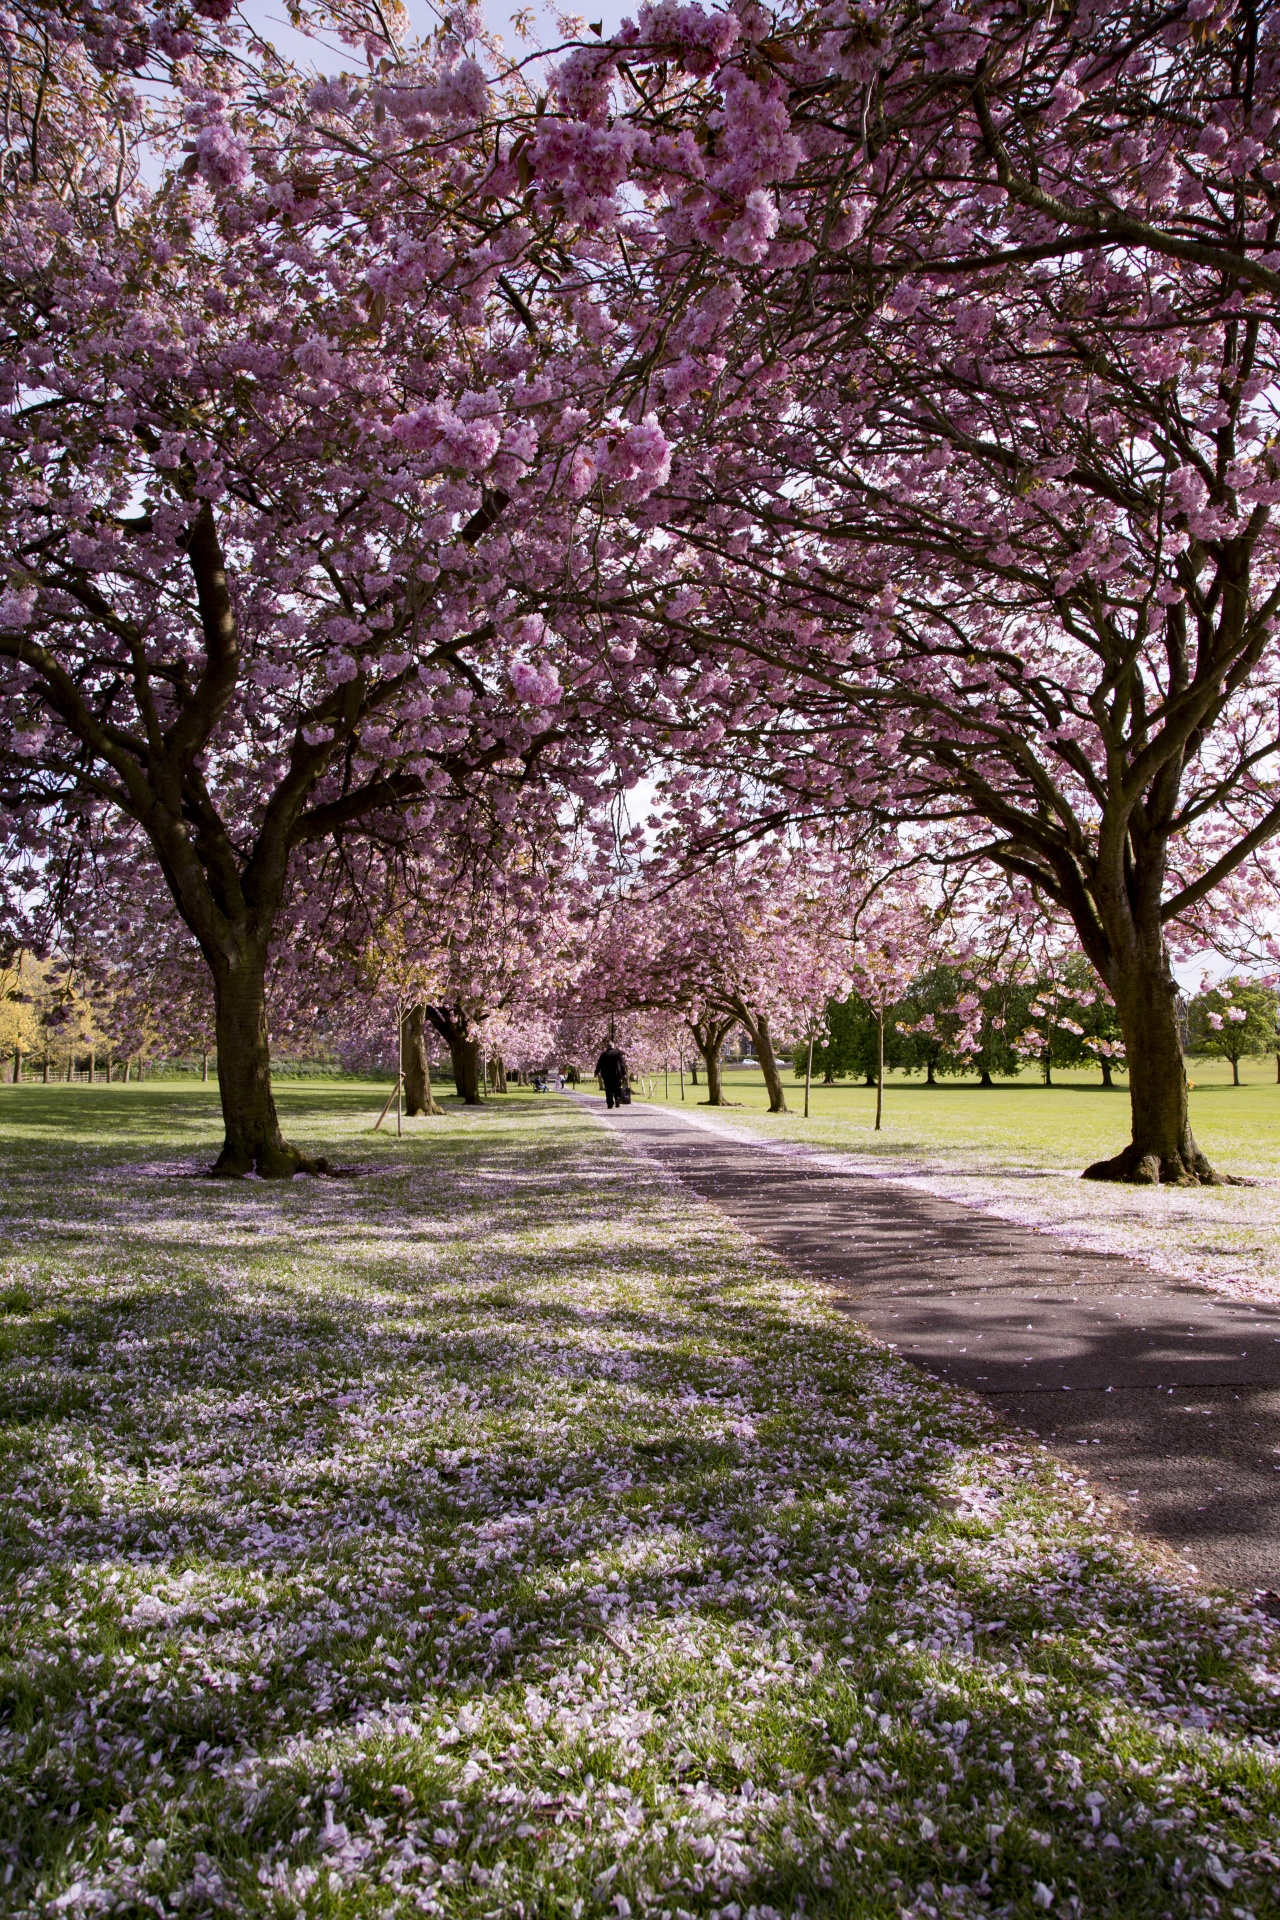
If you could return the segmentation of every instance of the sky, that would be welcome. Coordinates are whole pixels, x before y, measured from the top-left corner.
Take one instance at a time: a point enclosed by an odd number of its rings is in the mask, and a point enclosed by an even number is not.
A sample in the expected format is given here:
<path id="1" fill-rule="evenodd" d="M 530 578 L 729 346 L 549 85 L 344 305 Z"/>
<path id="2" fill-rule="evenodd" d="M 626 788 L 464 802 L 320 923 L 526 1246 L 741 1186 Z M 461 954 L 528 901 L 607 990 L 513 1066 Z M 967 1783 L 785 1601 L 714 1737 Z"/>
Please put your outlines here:
<path id="1" fill-rule="evenodd" d="M 285 0 L 243 0 L 238 10 L 240 17 L 290 59 L 323 72 L 350 70 L 356 56 L 334 36 L 307 36 L 289 24 Z M 518 4 L 503 5 L 503 0 L 486 0 L 483 10 L 490 30 L 502 38 L 509 52 L 518 50 L 522 43 L 510 23 Z M 532 15 L 532 44 L 555 44 L 560 37 L 556 27 L 556 9 L 542 4 L 531 4 L 524 10 Z M 597 0 L 588 10 L 592 19 L 600 23 L 606 33 L 611 32 L 627 14 L 636 12 L 638 0 L 623 4 L 618 0 Z M 404 7 L 414 34 L 426 34 L 438 20 L 439 12 L 421 0 L 404 0 Z"/>

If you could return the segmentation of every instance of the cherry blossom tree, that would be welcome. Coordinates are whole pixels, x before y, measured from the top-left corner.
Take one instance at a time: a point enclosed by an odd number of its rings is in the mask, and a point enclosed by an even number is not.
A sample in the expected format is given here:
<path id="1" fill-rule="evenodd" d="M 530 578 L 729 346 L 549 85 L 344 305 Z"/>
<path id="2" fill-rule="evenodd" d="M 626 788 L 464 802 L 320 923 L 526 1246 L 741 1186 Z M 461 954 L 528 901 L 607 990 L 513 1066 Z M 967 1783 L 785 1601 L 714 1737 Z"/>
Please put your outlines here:
<path id="1" fill-rule="evenodd" d="M 682 829 L 675 841 L 629 877 L 629 884 L 602 907 L 591 964 L 576 991 L 600 1024 L 623 1012 L 676 1012 L 682 1016 L 707 1071 L 708 1105 L 724 1105 L 720 1060 L 725 1041 L 737 1027 L 743 1030 L 761 1067 L 772 1113 L 787 1110 L 778 1056 L 779 1040 L 802 1028 L 847 981 L 835 918 L 841 866 L 817 852 L 778 844 L 743 850 L 737 857 L 707 864 L 685 844 Z"/>
<path id="2" fill-rule="evenodd" d="M 947 825 L 1067 918 L 1118 1009 L 1129 1064 L 1132 1136 L 1125 1151 L 1087 1170 L 1092 1177 L 1193 1183 L 1217 1178 L 1190 1133 L 1168 933 L 1267 843 L 1277 829 L 1275 437 L 1280 149 L 1277 19 L 1250 6 L 1014 7 L 997 0 L 970 8 L 890 6 L 880 12 L 650 7 L 609 46 L 578 48 L 560 73 L 561 120 L 539 134 L 538 165 L 575 206 L 605 150 L 628 191 L 596 192 L 595 219 L 624 229 L 635 303 L 651 317 L 625 369 L 635 395 L 661 391 L 676 452 L 665 497 L 649 509 L 667 530 L 635 563 L 612 603 L 636 658 L 624 696 L 695 756 L 729 758 L 792 814 L 873 811 Z"/>
<path id="3" fill-rule="evenodd" d="M 286 1176 L 309 1163 L 281 1137 L 270 1089 L 266 991 L 272 948 L 300 861 L 312 850 L 401 815 L 419 836 L 447 833 L 482 784 L 517 786 L 564 751 L 560 680 L 521 582 L 556 572 L 573 511 L 579 414 L 564 428 L 565 392 L 585 393 L 593 351 L 527 246 L 517 171 L 473 130 L 487 95 L 482 67 L 449 27 L 418 58 L 361 81 L 306 81 L 261 55 L 255 67 L 179 33 L 165 102 L 148 116 L 120 77 L 97 85 L 75 35 L 42 43 L 41 89 L 14 84 L 3 201 L 4 301 L 0 319 L 0 500 L 5 556 L 0 606 L 0 790 L 37 865 L 58 860 L 78 820 L 125 819 L 142 837 L 211 975 L 226 1140 L 215 1171 Z M 642 493 L 648 469 L 630 459 L 625 423 L 591 468 L 616 460 L 615 487 Z M 120 14 L 124 34 L 159 19 L 136 9 Z M 575 778 L 591 786 L 590 748 L 575 753 Z"/>
<path id="4" fill-rule="evenodd" d="M 1277 997 L 1275 989 L 1253 980 L 1233 976 L 1212 985 L 1205 981 L 1189 1007 L 1189 1051 L 1195 1054 L 1226 1059 L 1231 1063 L 1234 1086 L 1240 1085 L 1239 1060 L 1277 1050 Z"/>

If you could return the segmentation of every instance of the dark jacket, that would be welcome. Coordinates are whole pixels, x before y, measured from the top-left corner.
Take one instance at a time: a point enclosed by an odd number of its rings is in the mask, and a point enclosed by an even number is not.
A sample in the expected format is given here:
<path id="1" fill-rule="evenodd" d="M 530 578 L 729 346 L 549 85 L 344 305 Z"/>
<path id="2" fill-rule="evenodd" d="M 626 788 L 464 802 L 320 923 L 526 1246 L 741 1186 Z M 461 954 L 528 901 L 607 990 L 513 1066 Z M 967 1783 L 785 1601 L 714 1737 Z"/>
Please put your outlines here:
<path id="1" fill-rule="evenodd" d="M 626 1079 L 627 1069 L 625 1057 L 620 1050 L 612 1045 L 608 1045 L 597 1060 L 595 1072 L 607 1087 L 621 1088 Z"/>

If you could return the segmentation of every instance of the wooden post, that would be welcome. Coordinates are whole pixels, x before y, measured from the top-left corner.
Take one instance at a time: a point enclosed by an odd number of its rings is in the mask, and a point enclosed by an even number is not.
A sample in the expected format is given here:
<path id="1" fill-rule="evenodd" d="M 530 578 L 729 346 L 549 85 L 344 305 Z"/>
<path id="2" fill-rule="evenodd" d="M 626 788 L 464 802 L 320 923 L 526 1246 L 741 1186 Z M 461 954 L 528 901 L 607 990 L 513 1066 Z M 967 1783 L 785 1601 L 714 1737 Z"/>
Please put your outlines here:
<path id="1" fill-rule="evenodd" d="M 392 1104 L 400 1090 L 400 1082 L 398 1080 L 397 1085 L 388 1096 L 378 1120 L 375 1124 L 374 1131 L 378 1131 L 385 1120 Z"/>
<path id="2" fill-rule="evenodd" d="M 874 1130 L 881 1131 L 884 1075 L 884 1012 L 882 1001 L 877 1007 L 877 1032 L 878 1048 L 877 1071 L 877 1091 Z"/>
<path id="3" fill-rule="evenodd" d="M 810 1112 L 810 1097 L 814 1036 L 813 1028 L 811 1024 L 808 1045 L 805 1081 L 804 1108 L 804 1117 L 808 1119 Z"/>

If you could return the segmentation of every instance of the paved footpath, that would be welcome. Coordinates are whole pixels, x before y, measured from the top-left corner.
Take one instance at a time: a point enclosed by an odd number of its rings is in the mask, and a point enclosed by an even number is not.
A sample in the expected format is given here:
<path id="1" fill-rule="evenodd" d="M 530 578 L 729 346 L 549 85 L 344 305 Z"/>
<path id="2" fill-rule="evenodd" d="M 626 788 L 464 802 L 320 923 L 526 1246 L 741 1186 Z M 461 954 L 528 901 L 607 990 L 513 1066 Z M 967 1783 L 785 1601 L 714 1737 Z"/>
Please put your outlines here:
<path id="1" fill-rule="evenodd" d="M 633 1149 L 658 1161 L 757 1240 L 828 1281 L 853 1316 L 917 1365 L 979 1394 L 1129 1508 L 1131 1524 L 1163 1541 L 1200 1574 L 1248 1593 L 1280 1589 L 1280 1308 L 1234 1301 L 1117 1256 L 1073 1251 L 1055 1237 L 1007 1223 L 894 1181 L 853 1175 L 814 1153 L 737 1136 L 667 1109 L 636 1104 L 606 1116 Z"/>

